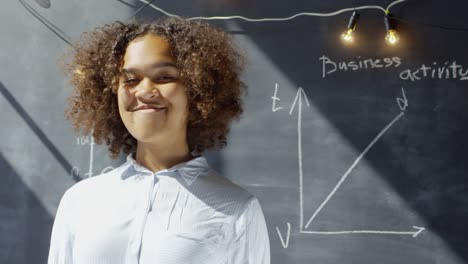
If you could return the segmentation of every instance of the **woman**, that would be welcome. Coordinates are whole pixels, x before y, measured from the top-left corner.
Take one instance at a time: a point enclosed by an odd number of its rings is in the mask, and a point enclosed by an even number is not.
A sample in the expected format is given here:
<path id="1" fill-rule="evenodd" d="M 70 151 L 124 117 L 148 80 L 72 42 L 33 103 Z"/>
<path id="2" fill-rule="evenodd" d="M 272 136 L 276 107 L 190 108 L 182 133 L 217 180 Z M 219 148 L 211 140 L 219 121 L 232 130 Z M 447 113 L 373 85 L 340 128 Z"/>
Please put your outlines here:
<path id="1" fill-rule="evenodd" d="M 99 264 L 139 263 L 180 264 L 233 264 L 242 263 L 257 264 L 270 263 L 269 241 L 265 220 L 257 198 L 212 170 L 201 153 L 209 149 L 218 149 L 225 146 L 230 122 L 242 113 L 241 97 L 245 86 L 239 77 L 242 68 L 241 57 L 233 48 L 228 34 L 205 23 L 192 22 L 176 18 L 170 18 L 155 23 L 143 24 L 125 24 L 117 22 L 85 34 L 74 48 L 68 67 L 75 90 L 67 116 L 73 120 L 76 129 L 84 133 L 92 133 L 97 143 L 107 143 L 112 158 L 117 157 L 121 151 L 128 154 L 126 163 L 105 174 L 79 182 L 66 191 L 60 202 L 53 228 L 48 263 Z"/>

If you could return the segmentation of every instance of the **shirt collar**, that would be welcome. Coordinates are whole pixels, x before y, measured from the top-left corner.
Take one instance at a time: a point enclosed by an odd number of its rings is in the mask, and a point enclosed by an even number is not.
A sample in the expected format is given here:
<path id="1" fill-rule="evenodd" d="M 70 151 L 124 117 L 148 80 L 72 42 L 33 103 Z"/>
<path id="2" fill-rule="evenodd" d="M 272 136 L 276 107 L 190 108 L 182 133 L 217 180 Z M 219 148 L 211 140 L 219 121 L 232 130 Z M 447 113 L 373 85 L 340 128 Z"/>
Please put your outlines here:
<path id="1" fill-rule="evenodd" d="M 205 157 L 201 156 L 198 156 L 188 161 L 177 164 L 170 168 L 162 170 L 156 173 L 154 173 L 145 167 L 139 164 L 133 157 L 133 153 L 127 156 L 127 163 L 134 169 L 139 172 L 143 172 L 152 174 L 156 175 L 169 172 L 178 172 L 182 177 L 189 187 L 194 182 L 197 177 L 201 175 L 209 169 L 209 166 Z"/>

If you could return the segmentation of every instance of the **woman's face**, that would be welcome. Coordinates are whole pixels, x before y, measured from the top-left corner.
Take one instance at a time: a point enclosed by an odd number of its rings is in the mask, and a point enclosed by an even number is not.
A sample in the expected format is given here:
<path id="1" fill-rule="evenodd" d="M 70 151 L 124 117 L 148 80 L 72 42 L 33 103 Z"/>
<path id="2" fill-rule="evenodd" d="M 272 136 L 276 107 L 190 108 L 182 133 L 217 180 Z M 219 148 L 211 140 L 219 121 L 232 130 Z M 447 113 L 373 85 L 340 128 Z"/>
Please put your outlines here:
<path id="1" fill-rule="evenodd" d="M 175 65 L 175 61 L 171 54 L 170 46 L 167 40 L 155 35 L 149 34 L 129 42 L 124 58 L 122 74 L 119 81 L 119 87 L 117 92 L 119 111 L 122 121 L 132 136 L 140 142 L 150 143 L 154 142 L 177 141 L 182 140 L 186 144 L 186 134 L 188 114 L 188 102 L 184 87 L 179 79 L 179 71 Z"/>

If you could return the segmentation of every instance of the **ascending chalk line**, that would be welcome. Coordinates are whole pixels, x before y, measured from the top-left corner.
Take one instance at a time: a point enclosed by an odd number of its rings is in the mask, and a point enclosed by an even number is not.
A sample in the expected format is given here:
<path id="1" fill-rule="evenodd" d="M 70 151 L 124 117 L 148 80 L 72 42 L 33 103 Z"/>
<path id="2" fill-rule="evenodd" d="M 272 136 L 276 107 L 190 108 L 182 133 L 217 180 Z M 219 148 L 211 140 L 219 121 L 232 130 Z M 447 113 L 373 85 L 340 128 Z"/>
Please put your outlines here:
<path id="1" fill-rule="evenodd" d="M 407 1 L 405 0 L 398 0 L 391 3 L 385 8 L 381 6 L 373 5 L 362 6 L 342 9 L 332 12 L 325 13 L 309 12 L 303 12 L 292 15 L 288 17 L 270 18 L 249 18 L 242 16 L 237 15 L 231 16 L 224 16 L 202 17 L 204 16 L 186 18 L 186 20 L 221 20 L 238 19 L 251 22 L 263 22 L 284 21 L 291 20 L 301 16 L 318 16 L 323 17 L 334 16 L 342 13 L 360 10 L 369 9 L 375 9 L 383 11 L 385 13 L 389 12 L 389 8 L 399 3 Z M 177 15 L 169 12 L 168 12 L 157 6 L 152 3 L 145 0 L 138 0 L 144 3 L 156 10 L 168 16 L 173 17 L 181 17 Z"/>
<path id="2" fill-rule="evenodd" d="M 382 136 L 404 115 L 403 111 L 391 121 L 372 141 L 356 159 L 353 163 L 348 169 L 337 184 L 318 208 L 314 213 L 307 223 L 305 227 L 306 229 L 315 218 L 339 188 L 353 170 L 361 160 L 364 156 Z M 346 231 L 353 233 L 362 233 L 365 231 Z M 371 232 L 372 233 L 379 233 L 379 231 L 367 231 L 367 233 Z M 341 232 L 324 232 L 327 233 L 339 234 Z M 302 233 L 302 226 L 300 226 Z"/>
<path id="3" fill-rule="evenodd" d="M 93 134 L 92 132 L 90 135 L 91 140 L 90 145 L 90 153 L 89 158 L 90 156 L 89 166 L 88 177 L 92 177 L 93 175 L 93 167 L 94 157 L 93 159 L 94 147 L 95 144 Z"/>
<path id="4" fill-rule="evenodd" d="M 300 227 L 302 231 L 304 217 L 303 216 L 303 179 L 302 156 L 302 136 L 301 132 L 302 116 L 302 98 L 303 96 L 308 107 L 310 107 L 310 105 L 308 101 L 307 96 L 304 91 L 300 86 L 299 88 L 295 98 L 289 113 L 289 115 L 292 115 L 292 113 L 297 102 L 298 104 L 298 121 L 297 125 L 298 129 L 298 146 L 299 168 L 299 183 L 300 189 L 299 187 L 300 195 Z"/>

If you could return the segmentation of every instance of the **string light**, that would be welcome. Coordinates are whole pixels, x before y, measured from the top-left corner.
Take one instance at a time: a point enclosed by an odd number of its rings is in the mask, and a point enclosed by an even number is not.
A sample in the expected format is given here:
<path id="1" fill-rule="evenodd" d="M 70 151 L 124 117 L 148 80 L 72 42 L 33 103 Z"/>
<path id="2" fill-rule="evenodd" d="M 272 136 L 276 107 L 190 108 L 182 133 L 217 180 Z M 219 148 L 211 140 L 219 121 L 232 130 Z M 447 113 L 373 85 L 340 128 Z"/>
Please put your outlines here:
<path id="1" fill-rule="evenodd" d="M 396 30 L 396 24 L 395 19 L 393 19 L 392 15 L 387 12 L 384 18 L 384 20 L 386 32 L 385 40 L 387 44 L 394 46 L 394 45 L 398 44 L 398 43 L 400 39 L 398 32 Z"/>
<path id="2" fill-rule="evenodd" d="M 356 28 L 358 20 L 359 20 L 359 15 L 355 10 L 352 14 L 348 23 L 347 29 L 341 34 L 341 39 L 346 43 L 350 43 L 354 42 L 354 32 Z"/>

